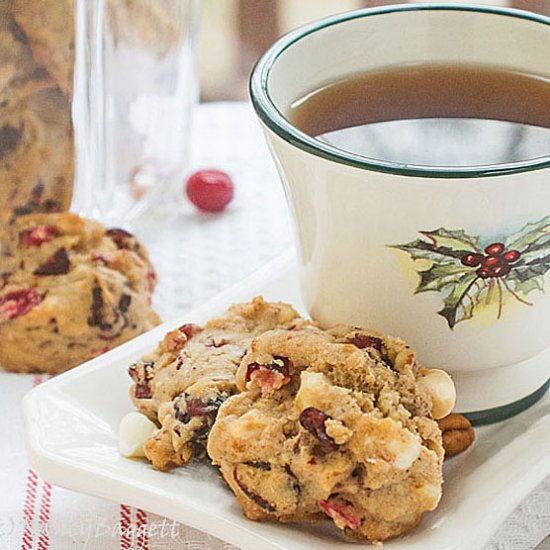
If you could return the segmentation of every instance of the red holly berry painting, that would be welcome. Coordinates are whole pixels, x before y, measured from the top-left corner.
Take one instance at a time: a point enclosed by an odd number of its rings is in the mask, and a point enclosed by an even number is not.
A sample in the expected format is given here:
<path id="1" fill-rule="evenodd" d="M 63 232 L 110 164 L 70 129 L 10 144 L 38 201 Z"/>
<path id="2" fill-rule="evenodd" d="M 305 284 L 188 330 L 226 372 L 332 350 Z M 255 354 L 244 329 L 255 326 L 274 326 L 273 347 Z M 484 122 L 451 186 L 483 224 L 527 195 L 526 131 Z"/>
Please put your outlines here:
<path id="1" fill-rule="evenodd" d="M 506 303 L 511 300 L 530 308 L 533 304 L 528 296 L 535 290 L 544 291 L 544 277 L 550 269 L 550 215 L 539 221 L 527 224 L 515 234 L 505 238 L 484 240 L 480 237 L 468 235 L 464 230 L 450 230 L 442 228 L 431 231 L 419 231 L 422 237 L 409 243 L 390 247 L 406 252 L 415 263 L 415 269 L 420 278 L 414 293 L 439 292 L 443 299 L 443 307 L 438 313 L 445 318 L 451 330 L 458 323 L 472 318 L 481 305 L 496 304 L 496 318 L 500 320 Z"/>

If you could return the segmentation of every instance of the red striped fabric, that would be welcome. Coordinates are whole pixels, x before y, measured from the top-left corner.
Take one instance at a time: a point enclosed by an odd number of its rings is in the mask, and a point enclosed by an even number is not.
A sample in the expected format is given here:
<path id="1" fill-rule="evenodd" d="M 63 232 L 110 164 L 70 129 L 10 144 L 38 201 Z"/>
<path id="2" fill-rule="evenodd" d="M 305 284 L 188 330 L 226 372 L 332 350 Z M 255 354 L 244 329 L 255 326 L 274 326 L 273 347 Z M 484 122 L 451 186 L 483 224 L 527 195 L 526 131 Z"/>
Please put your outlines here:
<path id="1" fill-rule="evenodd" d="M 41 481 L 36 473 L 33 469 L 28 469 L 27 475 L 24 504 L 23 509 L 24 529 L 21 544 L 21 550 L 32 550 L 34 539 L 34 533 L 33 524 L 35 516 L 38 491 Z M 42 383 L 43 379 L 42 375 L 33 375 L 33 387 Z M 51 502 L 51 487 L 50 489 L 50 495 L 47 502 Z M 48 516 L 49 514 L 49 503 L 48 505 Z M 41 511 L 43 505 L 41 503 Z"/>
<path id="2" fill-rule="evenodd" d="M 121 504 L 119 512 L 120 536 L 120 550 L 130 550 L 132 541 L 131 532 L 131 528 L 130 530 L 132 520 L 131 515 L 131 509 L 128 505 Z"/>
<path id="3" fill-rule="evenodd" d="M 27 477 L 25 497 L 23 509 L 24 529 L 21 545 L 21 550 L 31 550 L 33 546 L 33 538 L 34 538 L 32 526 L 33 524 L 38 486 L 38 477 L 34 470 L 30 469 L 29 468 Z"/>
<path id="4" fill-rule="evenodd" d="M 50 518 L 52 487 L 48 482 L 43 482 L 41 504 L 38 518 L 39 522 L 39 537 L 37 547 L 38 550 L 48 550 L 50 546 L 49 529 L 48 525 Z"/>
<path id="5" fill-rule="evenodd" d="M 147 513 L 143 510 L 138 508 L 136 511 L 137 533 L 138 533 L 136 546 L 138 550 L 149 550 L 149 541 L 148 518 Z"/>

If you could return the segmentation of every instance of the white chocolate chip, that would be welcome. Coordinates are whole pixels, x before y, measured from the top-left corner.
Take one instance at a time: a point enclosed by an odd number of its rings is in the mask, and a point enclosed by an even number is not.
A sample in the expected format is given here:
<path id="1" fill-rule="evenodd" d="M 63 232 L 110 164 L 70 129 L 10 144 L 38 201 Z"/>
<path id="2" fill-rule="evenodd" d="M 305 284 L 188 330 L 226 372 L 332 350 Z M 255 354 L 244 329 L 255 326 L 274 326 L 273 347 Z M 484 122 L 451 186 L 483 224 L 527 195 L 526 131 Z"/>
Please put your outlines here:
<path id="1" fill-rule="evenodd" d="M 438 369 L 429 369 L 422 377 L 417 380 L 418 385 L 428 393 L 432 402 L 432 415 L 434 419 L 440 419 L 448 415 L 452 410 L 456 401 L 456 390 L 453 382 L 451 378 L 445 371 Z"/>
<path id="2" fill-rule="evenodd" d="M 154 423 L 150 421 L 147 417 L 140 413 L 136 412 L 131 412 L 124 416 L 120 423 L 119 432 L 119 453 L 125 457 L 144 457 L 144 445 L 147 440 L 157 429 Z"/>
<path id="3" fill-rule="evenodd" d="M 415 461 L 419 456 L 422 446 L 418 438 L 413 434 L 405 430 L 403 430 L 398 438 L 394 439 L 388 444 L 388 449 L 395 455 L 394 464 L 398 470 L 407 470 Z"/>
<path id="4" fill-rule="evenodd" d="M 303 372 L 301 375 L 301 381 L 299 390 L 296 395 L 295 402 L 298 409 L 302 411 L 309 407 L 314 406 L 318 407 L 319 398 L 325 394 L 328 385 L 331 385 L 329 380 L 323 373 L 309 372 Z"/>

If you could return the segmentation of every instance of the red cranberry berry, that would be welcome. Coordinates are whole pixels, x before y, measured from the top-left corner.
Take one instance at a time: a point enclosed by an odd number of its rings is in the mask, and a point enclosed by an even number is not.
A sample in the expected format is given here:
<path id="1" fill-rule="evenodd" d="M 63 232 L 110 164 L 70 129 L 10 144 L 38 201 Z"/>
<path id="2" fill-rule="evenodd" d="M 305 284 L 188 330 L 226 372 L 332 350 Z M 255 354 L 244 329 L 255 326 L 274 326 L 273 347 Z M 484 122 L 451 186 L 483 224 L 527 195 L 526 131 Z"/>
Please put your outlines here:
<path id="1" fill-rule="evenodd" d="M 504 251 L 505 247 L 503 243 L 493 243 L 491 244 L 485 248 L 485 253 L 491 256 L 498 255 L 502 253 Z"/>
<path id="2" fill-rule="evenodd" d="M 20 235 L 21 242 L 24 246 L 31 247 L 40 247 L 44 242 L 48 242 L 54 239 L 59 233 L 57 226 L 46 224 L 40 224 L 31 229 L 23 231 Z"/>
<path id="3" fill-rule="evenodd" d="M 502 264 L 495 266 L 495 267 L 492 271 L 492 276 L 495 277 L 503 277 L 508 274 L 511 270 L 510 266 L 506 264 Z"/>
<path id="4" fill-rule="evenodd" d="M 188 178 L 186 185 L 186 193 L 191 202 L 201 210 L 208 212 L 221 212 L 231 201 L 234 194 L 234 186 L 232 181 L 228 174 L 219 170 L 210 169 L 197 171 Z"/>
<path id="5" fill-rule="evenodd" d="M 501 259 L 495 256 L 490 256 L 485 258 L 482 265 L 487 269 L 492 269 L 496 266 L 502 264 Z"/>
<path id="6" fill-rule="evenodd" d="M 41 298 L 36 289 L 31 288 L 29 289 L 23 289 L 9 292 L 2 296 L 0 296 L 0 322 L 6 321 L 25 315 L 35 307 L 40 304 Z"/>
<path id="7" fill-rule="evenodd" d="M 482 266 L 476 270 L 476 273 L 480 278 L 485 279 L 489 278 L 491 275 L 491 270 L 488 269 Z"/>
<path id="8" fill-rule="evenodd" d="M 503 257 L 505 261 L 511 264 L 516 262 L 520 259 L 521 255 L 519 251 L 515 250 L 511 250 L 507 252 L 506 252 Z"/>
<path id="9" fill-rule="evenodd" d="M 484 258 L 485 257 L 481 254 L 477 253 L 469 253 L 471 254 L 467 254 L 461 258 L 461 263 L 466 266 L 471 267 L 475 267 L 479 266 L 482 262 Z"/>

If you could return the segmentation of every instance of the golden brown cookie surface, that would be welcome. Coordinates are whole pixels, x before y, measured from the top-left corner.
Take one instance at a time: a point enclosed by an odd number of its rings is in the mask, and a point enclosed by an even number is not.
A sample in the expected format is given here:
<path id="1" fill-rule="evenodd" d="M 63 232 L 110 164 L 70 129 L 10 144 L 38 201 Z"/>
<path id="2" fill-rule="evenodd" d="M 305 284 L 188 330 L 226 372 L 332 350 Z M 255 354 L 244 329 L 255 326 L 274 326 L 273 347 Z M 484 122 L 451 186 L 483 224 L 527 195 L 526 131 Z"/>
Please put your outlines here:
<path id="1" fill-rule="evenodd" d="M 208 452 L 235 494 L 247 517 L 257 520 L 300 521 L 327 517 L 350 538 L 379 541 L 406 533 L 419 523 L 424 513 L 437 507 L 441 494 L 443 450 L 440 430 L 431 416 L 431 399 L 417 382 L 422 375 L 411 350 L 400 340 L 368 331 L 342 326 L 329 331 L 308 327 L 295 331 L 273 330 L 254 339 L 237 372 L 237 384 L 242 392 L 227 399 L 221 407 L 208 441 Z"/>

